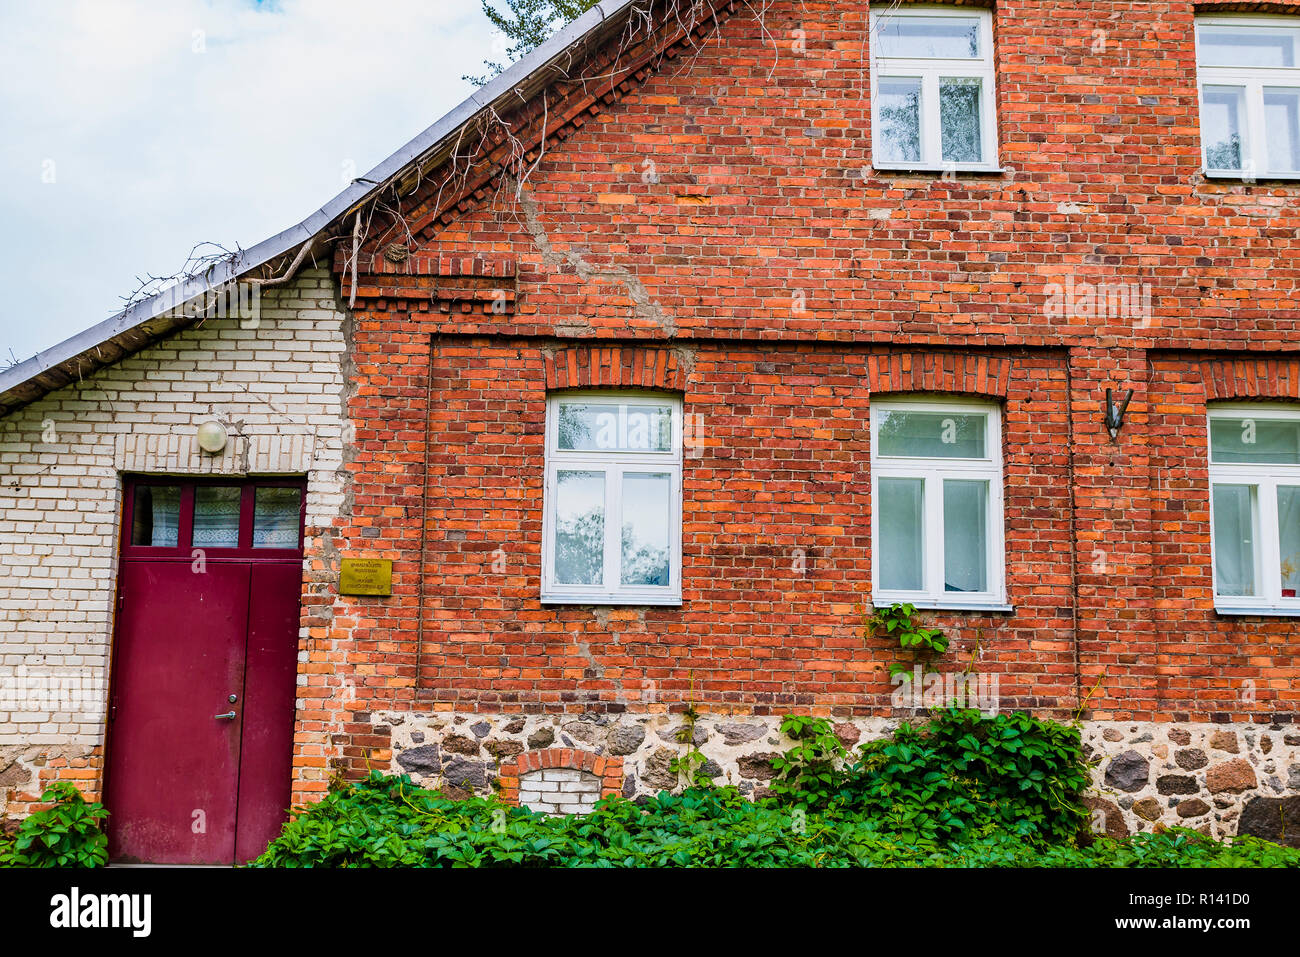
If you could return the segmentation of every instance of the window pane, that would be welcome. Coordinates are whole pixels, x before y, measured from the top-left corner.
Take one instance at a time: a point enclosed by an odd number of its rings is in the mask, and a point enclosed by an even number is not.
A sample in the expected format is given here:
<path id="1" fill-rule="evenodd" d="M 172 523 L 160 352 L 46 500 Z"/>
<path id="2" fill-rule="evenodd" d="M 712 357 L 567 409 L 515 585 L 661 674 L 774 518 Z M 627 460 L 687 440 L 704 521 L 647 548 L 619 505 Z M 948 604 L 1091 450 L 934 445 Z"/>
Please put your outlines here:
<path id="1" fill-rule="evenodd" d="M 180 500 L 180 488 L 173 486 L 137 486 L 135 492 L 131 536 L 131 544 L 137 546 L 176 547 L 178 543 Z"/>
<path id="2" fill-rule="evenodd" d="M 1204 86 L 1203 91 L 1202 135 L 1205 151 L 1207 168 L 1219 170 L 1239 170 L 1243 168 L 1242 139 L 1243 135 L 1244 101 L 1244 87 Z"/>
<path id="3" fill-rule="evenodd" d="M 238 546 L 240 515 L 241 489 L 237 487 L 197 486 L 195 492 L 192 543 L 194 547 L 209 548 L 233 548 Z"/>
<path id="4" fill-rule="evenodd" d="M 943 505 L 944 521 L 945 592 L 987 592 L 987 517 L 988 483 L 984 481 L 945 480 Z"/>
<path id="5" fill-rule="evenodd" d="M 1295 67 L 1295 31 L 1266 27 L 1227 27 L 1202 27 L 1199 37 L 1199 64 L 1208 66 Z"/>
<path id="6" fill-rule="evenodd" d="M 962 163 L 983 161 L 981 134 L 981 106 L 982 84 L 978 78 L 941 78 L 940 83 L 940 112 L 942 151 L 944 161 Z"/>
<path id="7" fill-rule="evenodd" d="M 554 570 L 555 582 L 563 584 L 602 585 L 605 524 L 605 473 L 600 471 L 562 471 L 557 471 Z"/>
<path id="8" fill-rule="evenodd" d="M 298 549 L 301 511 L 301 489 L 289 487 L 262 487 L 255 489 L 254 518 L 252 542 L 254 547 Z"/>
<path id="9" fill-rule="evenodd" d="M 1268 167 L 1270 172 L 1294 172 L 1300 170 L 1300 88 L 1265 88 L 1264 94 L 1265 120 L 1264 124 L 1269 160 Z"/>
<path id="10" fill-rule="evenodd" d="M 562 450 L 595 451 L 672 452 L 672 406 L 649 403 L 616 405 L 576 402 L 564 402 L 559 405 L 558 422 L 558 448 Z"/>
<path id="11" fill-rule="evenodd" d="M 1220 463 L 1300 464 L 1300 419 L 1289 420 L 1243 417 L 1239 418 L 1214 418 L 1210 420 L 1211 460 Z"/>
<path id="12" fill-rule="evenodd" d="M 622 482 L 621 583 L 627 585 L 669 586 L 669 581 L 669 529 L 671 514 L 671 475 L 667 473 L 624 473 Z"/>
<path id="13" fill-rule="evenodd" d="M 921 157 L 921 124 L 920 115 L 921 79 L 882 78 L 878 81 L 876 99 L 873 105 L 876 128 L 875 147 L 880 153 L 878 159 L 882 162 L 918 162 Z"/>
<path id="14" fill-rule="evenodd" d="M 1256 596 L 1254 549 L 1255 545 L 1253 508 L 1254 488 L 1250 486 L 1215 485 L 1213 489 L 1214 531 L 1213 547 L 1217 588 L 1217 594 L 1227 596 Z"/>
<path id="15" fill-rule="evenodd" d="M 923 479 L 880 478 L 878 482 L 879 500 L 876 504 L 875 520 L 879 529 L 878 537 L 879 553 L 873 557 L 877 570 L 877 579 L 881 589 L 916 591 L 924 589 L 923 566 Z"/>
<path id="16" fill-rule="evenodd" d="M 879 18 L 874 39 L 877 44 L 878 56 L 889 57 L 939 58 L 979 58 L 979 20 L 974 18 L 920 17 L 894 16 Z"/>
<path id="17" fill-rule="evenodd" d="M 1293 598 L 1300 597 L 1300 487 L 1289 486 L 1278 487 L 1278 511 L 1280 548 L 1281 594 L 1283 598 Z"/>
<path id="18" fill-rule="evenodd" d="M 886 411 L 880 416 L 877 455 L 892 457 L 985 458 L 986 415 L 906 411 Z"/>

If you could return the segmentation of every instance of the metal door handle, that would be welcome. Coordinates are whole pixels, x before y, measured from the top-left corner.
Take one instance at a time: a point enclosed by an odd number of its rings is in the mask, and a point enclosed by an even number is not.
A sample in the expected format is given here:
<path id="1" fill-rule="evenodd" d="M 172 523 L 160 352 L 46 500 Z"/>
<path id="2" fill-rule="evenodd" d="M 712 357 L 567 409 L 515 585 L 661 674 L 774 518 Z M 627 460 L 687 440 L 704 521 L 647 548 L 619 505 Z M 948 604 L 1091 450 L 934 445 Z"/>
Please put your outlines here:
<path id="1" fill-rule="evenodd" d="M 214 715 L 214 719 L 226 719 L 233 720 L 237 716 L 236 712 L 232 710 L 232 711 L 222 714 Z"/>

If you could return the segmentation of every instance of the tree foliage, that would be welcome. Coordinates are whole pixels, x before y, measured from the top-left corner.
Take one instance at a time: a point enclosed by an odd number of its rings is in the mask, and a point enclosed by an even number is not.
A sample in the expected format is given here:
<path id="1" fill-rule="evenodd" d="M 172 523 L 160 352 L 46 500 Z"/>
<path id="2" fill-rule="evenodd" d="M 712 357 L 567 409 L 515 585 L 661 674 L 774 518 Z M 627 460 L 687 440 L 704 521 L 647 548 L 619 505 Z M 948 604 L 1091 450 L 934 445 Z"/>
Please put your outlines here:
<path id="1" fill-rule="evenodd" d="M 507 62 L 503 63 L 492 59 L 485 59 L 486 74 L 478 77 L 468 76 L 463 78 L 481 86 L 488 82 L 542 43 L 560 26 L 571 21 L 595 5 L 599 0 L 505 0 L 506 11 L 499 10 L 493 0 L 480 0 L 484 14 L 506 40 L 504 51 Z"/>

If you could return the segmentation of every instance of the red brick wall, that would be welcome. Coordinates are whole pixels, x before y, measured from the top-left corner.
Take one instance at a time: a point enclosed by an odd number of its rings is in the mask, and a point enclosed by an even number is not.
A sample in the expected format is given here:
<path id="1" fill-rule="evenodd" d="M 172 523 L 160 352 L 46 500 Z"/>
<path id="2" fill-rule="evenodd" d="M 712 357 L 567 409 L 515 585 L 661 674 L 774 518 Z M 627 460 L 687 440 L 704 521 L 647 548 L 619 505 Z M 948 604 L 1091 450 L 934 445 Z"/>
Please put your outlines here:
<path id="1" fill-rule="evenodd" d="M 1004 703 L 1062 711 L 1080 704 L 1096 718 L 1255 717 L 1296 714 L 1300 625 L 1277 619 L 1224 619 L 1211 609 L 1204 402 L 1228 396 L 1297 398 L 1299 184 L 1207 182 L 1200 174 L 1192 3 L 1006 0 L 996 6 L 998 132 L 1004 173 L 943 178 L 871 170 L 865 2 L 773 3 L 763 28 L 741 7 L 691 52 L 579 109 L 574 89 L 549 103 L 549 116 L 576 116 L 546 148 L 519 203 L 489 188 L 440 220 L 433 187 L 411 207 L 424 219 L 421 250 L 401 265 L 364 266 L 358 282 L 351 507 L 332 547 L 396 560 L 392 599 L 341 599 L 310 654 L 308 729 L 352 712 L 421 701 L 446 709 L 633 709 L 648 681 L 662 700 L 742 709 L 868 711 L 886 705 L 888 651 L 860 636 L 858 604 L 870 593 L 868 406 L 873 391 L 920 389 L 991 395 L 1003 400 L 1009 614 L 934 614 L 958 639 L 946 658 L 1002 673 Z M 688 413 L 702 413 L 706 448 L 684 466 L 684 605 L 677 609 L 542 607 L 538 599 L 544 402 L 547 388 L 604 383 L 603 378 L 680 390 Z M 1149 283 L 1152 314 L 1088 318 L 1049 314 L 1051 284 L 1066 282 Z M 1135 390 L 1123 432 L 1112 442 L 1100 411 L 1106 388 Z M 792 549 L 806 549 L 807 573 L 790 572 Z M 504 576 L 490 571 L 497 547 L 507 556 Z M 591 340 L 612 351 L 592 362 Z"/>

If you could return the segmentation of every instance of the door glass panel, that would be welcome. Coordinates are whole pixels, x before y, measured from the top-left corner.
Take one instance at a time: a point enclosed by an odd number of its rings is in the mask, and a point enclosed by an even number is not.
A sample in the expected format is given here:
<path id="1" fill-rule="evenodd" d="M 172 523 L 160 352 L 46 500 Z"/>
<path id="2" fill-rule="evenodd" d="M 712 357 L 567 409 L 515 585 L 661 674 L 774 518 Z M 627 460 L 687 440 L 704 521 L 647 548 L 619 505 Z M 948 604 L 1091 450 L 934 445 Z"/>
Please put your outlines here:
<path id="1" fill-rule="evenodd" d="M 1199 63 L 1203 66 L 1291 67 L 1296 65 L 1295 51 L 1297 31 L 1265 27 L 1227 27 L 1202 27 L 1199 37 Z"/>
<path id="2" fill-rule="evenodd" d="M 920 118 L 921 82 L 920 78 L 881 78 L 877 84 L 877 93 L 873 106 L 876 133 L 875 144 L 880 162 L 918 162 L 921 157 L 921 122 Z"/>
<path id="3" fill-rule="evenodd" d="M 1255 581 L 1254 487 L 1241 485 L 1215 485 L 1213 489 L 1214 531 L 1213 544 L 1217 594 L 1225 596 L 1254 596 L 1258 594 Z"/>
<path id="4" fill-rule="evenodd" d="M 880 414 L 877 455 L 888 457 L 985 458 L 986 415 L 982 414 L 965 414 L 898 411 L 890 411 Z"/>
<path id="5" fill-rule="evenodd" d="M 299 544 L 299 531 L 301 511 L 301 489 L 294 487 L 260 487 L 255 489 L 253 530 L 252 541 L 253 547 L 298 549 Z"/>
<path id="6" fill-rule="evenodd" d="M 240 487 L 204 486 L 195 487 L 192 545 L 197 548 L 237 548 L 239 543 L 240 513 L 242 491 Z"/>
<path id="7" fill-rule="evenodd" d="M 624 473 L 622 482 L 621 581 L 622 585 L 669 586 L 669 528 L 671 516 L 671 475 L 667 473 L 629 473 Z"/>
<path id="8" fill-rule="evenodd" d="M 568 451 L 668 452 L 672 450 L 672 406 L 649 403 L 617 405 L 577 402 L 562 402 L 558 412 L 558 449 Z"/>
<path id="9" fill-rule="evenodd" d="M 1208 86 L 1203 87 L 1202 134 L 1205 152 L 1206 168 L 1214 170 L 1241 170 L 1243 166 L 1243 149 L 1244 87 Z"/>
<path id="10" fill-rule="evenodd" d="M 175 486 L 143 486 L 136 486 L 132 521 L 131 544 L 135 546 L 176 547 L 178 543 L 180 504 L 180 488 Z"/>
<path id="11" fill-rule="evenodd" d="M 1300 597 L 1300 487 L 1290 486 L 1280 486 L 1277 491 L 1280 550 L 1281 596 L 1286 599 Z"/>
<path id="12" fill-rule="evenodd" d="M 558 470 L 557 474 L 554 549 L 555 581 L 560 584 L 599 585 L 603 583 L 603 568 L 605 525 L 605 472 Z"/>
<path id="13" fill-rule="evenodd" d="M 1264 129 L 1267 141 L 1270 172 L 1294 172 L 1300 170 L 1300 88 L 1265 88 L 1264 93 L 1265 114 Z"/>
<path id="14" fill-rule="evenodd" d="M 982 82 L 976 78 L 941 78 L 939 90 L 942 152 L 944 161 L 958 163 L 977 163 L 983 160 L 981 133 L 981 110 Z"/>
<path id="15" fill-rule="evenodd" d="M 883 590 L 917 591 L 923 589 L 923 479 L 880 478 L 878 482 L 879 500 L 876 504 L 876 519 L 880 531 L 878 535 L 879 552 L 872 560 L 877 563 L 880 586 Z"/>
<path id="16" fill-rule="evenodd" d="M 974 18 L 942 17 L 883 17 L 878 20 L 874 38 L 878 48 L 877 56 L 888 57 L 970 59 L 979 58 L 979 20 Z"/>
<path id="17" fill-rule="evenodd" d="M 1300 420 L 1286 420 L 1246 417 L 1239 418 L 1213 418 L 1210 422 L 1211 459 L 1217 463 L 1243 463 L 1300 465 Z"/>
<path id="18" fill-rule="evenodd" d="M 945 592 L 986 592 L 988 578 L 987 569 L 988 547 L 987 541 L 988 485 L 987 481 L 957 480 L 944 480 L 944 531 Z"/>

